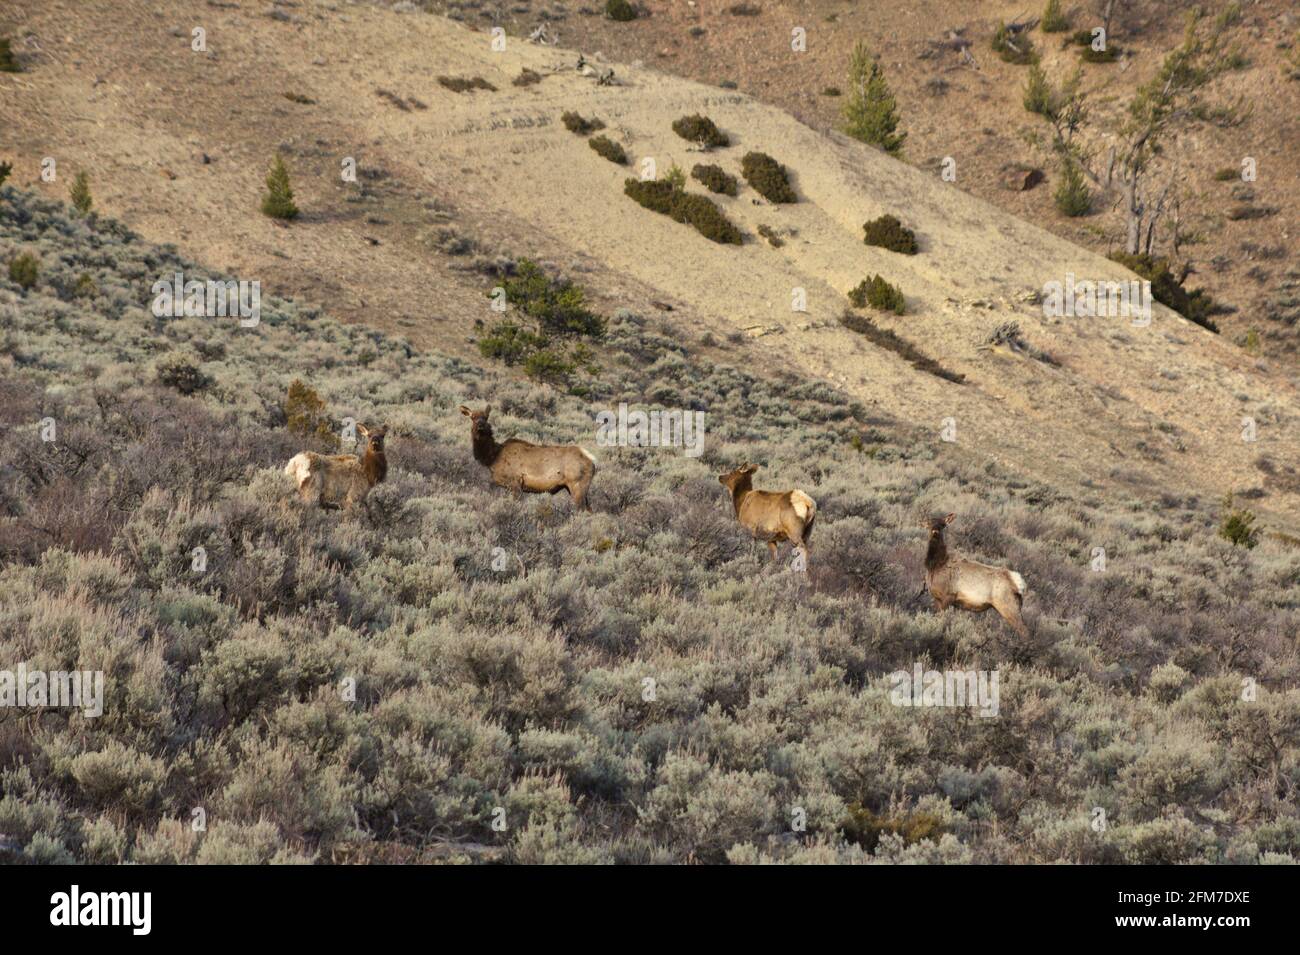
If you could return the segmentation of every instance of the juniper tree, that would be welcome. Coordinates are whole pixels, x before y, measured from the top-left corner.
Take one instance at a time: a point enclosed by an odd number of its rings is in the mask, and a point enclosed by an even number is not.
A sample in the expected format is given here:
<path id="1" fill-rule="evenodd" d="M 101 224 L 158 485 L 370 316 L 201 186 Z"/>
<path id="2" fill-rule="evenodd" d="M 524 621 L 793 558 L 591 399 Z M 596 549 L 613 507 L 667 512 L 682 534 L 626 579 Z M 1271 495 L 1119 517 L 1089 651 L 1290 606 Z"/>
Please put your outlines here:
<path id="1" fill-rule="evenodd" d="M 289 173 L 281 156 L 277 155 L 266 180 L 267 192 L 262 201 L 261 210 L 265 215 L 282 220 L 292 220 L 298 216 L 299 210 L 293 201 L 293 193 L 289 180 Z"/>
<path id="2" fill-rule="evenodd" d="M 12 52 L 10 39 L 4 38 L 0 38 L 0 72 L 4 72 L 15 73 L 22 72 L 22 67 L 17 61 Z"/>
<path id="3" fill-rule="evenodd" d="M 865 44 L 860 41 L 855 47 L 851 57 L 849 82 L 850 94 L 843 108 L 844 123 L 843 130 L 849 135 L 895 156 L 899 156 L 907 134 L 896 132 L 900 120 L 895 97 L 890 90 L 879 64 L 870 54 Z"/>

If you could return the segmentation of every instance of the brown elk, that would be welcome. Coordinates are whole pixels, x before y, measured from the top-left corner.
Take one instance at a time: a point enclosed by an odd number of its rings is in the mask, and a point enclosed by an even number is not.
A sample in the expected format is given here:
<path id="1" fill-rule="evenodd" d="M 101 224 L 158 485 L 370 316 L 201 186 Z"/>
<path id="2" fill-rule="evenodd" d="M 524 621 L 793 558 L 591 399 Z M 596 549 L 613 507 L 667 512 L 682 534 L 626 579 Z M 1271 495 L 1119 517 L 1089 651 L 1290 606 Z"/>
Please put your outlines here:
<path id="1" fill-rule="evenodd" d="M 751 532 L 755 539 L 768 543 L 772 559 L 776 559 L 779 543 L 788 540 L 807 561 L 809 542 L 817 510 L 816 502 L 806 493 L 797 489 L 778 492 L 755 490 L 752 486 L 752 477 L 758 467 L 745 462 L 741 467 L 718 477 L 719 482 L 729 491 L 738 521 Z"/>
<path id="2" fill-rule="evenodd" d="M 363 501 L 373 486 L 383 481 L 388 473 L 384 444 L 387 428 L 383 426 L 371 430 L 362 425 L 357 425 L 357 431 L 368 441 L 364 455 L 325 455 L 309 451 L 301 452 L 290 460 L 283 471 L 294 480 L 299 494 L 304 501 L 328 508 L 348 508 Z"/>
<path id="3" fill-rule="evenodd" d="M 488 468 L 494 484 L 517 492 L 554 494 L 566 488 L 576 506 L 591 511 L 586 495 L 596 472 L 595 460 L 589 452 L 577 446 L 557 446 L 537 445 L 515 438 L 499 443 L 495 440 L 489 418 L 491 406 L 480 412 L 461 405 L 460 412 L 471 419 L 471 439 L 473 456 L 482 465 Z"/>
<path id="4" fill-rule="evenodd" d="M 933 519 L 923 525 L 929 532 L 929 543 L 925 559 L 926 585 L 934 600 L 936 610 L 941 611 L 953 605 L 968 611 L 981 612 L 993 608 L 1010 627 L 1022 636 L 1029 636 L 1021 615 L 1021 608 L 1027 588 L 1023 577 L 1017 572 L 988 565 L 950 554 L 945 543 L 944 532 L 947 525 L 952 523 L 956 515 L 950 513 L 946 517 Z"/>

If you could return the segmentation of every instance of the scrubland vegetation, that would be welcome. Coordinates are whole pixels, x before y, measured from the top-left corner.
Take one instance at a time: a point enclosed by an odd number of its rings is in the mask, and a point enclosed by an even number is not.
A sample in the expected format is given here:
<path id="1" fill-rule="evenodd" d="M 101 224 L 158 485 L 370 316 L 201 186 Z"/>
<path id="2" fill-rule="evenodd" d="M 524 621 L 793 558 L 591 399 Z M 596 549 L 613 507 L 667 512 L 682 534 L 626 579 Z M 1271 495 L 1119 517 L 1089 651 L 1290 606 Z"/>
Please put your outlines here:
<path id="1" fill-rule="evenodd" d="M 720 166 L 712 164 L 696 164 L 691 171 L 691 177 L 705 185 L 711 192 L 733 196 L 738 195 L 738 182 L 735 176 L 728 174 Z"/>
<path id="2" fill-rule="evenodd" d="M 623 165 L 627 164 L 627 156 L 623 146 L 603 135 L 599 135 L 589 138 L 589 146 L 600 155 L 608 160 L 617 164 Z"/>
<path id="3" fill-rule="evenodd" d="M 919 250 L 914 231 L 905 228 L 897 217 L 886 214 L 864 224 L 864 243 L 908 255 L 915 255 Z"/>
<path id="4" fill-rule="evenodd" d="M 878 310 L 887 311 L 900 315 L 905 312 L 905 297 L 899 289 L 878 275 L 873 275 L 863 281 L 850 292 L 849 298 L 855 307 L 862 308 L 869 306 Z"/>
<path id="5" fill-rule="evenodd" d="M 527 862 L 1285 862 L 1299 857 L 1300 696 L 1294 638 L 1300 623 L 1300 552 L 1265 534 L 1249 549 L 1218 536 L 1219 504 L 1169 493 L 1156 506 L 1114 491 L 1071 499 L 851 403 L 826 386 L 768 370 L 760 378 L 693 354 L 687 333 L 619 309 L 604 327 L 586 400 L 435 354 L 264 293 L 256 329 L 222 318 L 157 319 L 148 311 L 150 283 L 179 269 L 200 280 L 208 273 L 110 223 L 6 188 L 0 201 L 0 262 L 29 254 L 44 263 L 34 288 L 0 280 L 0 663 L 106 672 L 105 712 L 0 710 L 0 858 L 44 862 L 335 862 L 458 859 Z M 559 498 L 518 500 L 486 483 L 457 406 L 491 402 L 500 428 L 540 441 L 591 443 L 594 411 L 623 401 L 708 411 L 708 438 L 702 459 L 651 449 L 600 449 L 590 515 Z M 1029 640 L 1010 636 L 995 619 L 932 612 L 912 601 L 921 578 L 921 515 L 957 511 L 950 545 L 983 560 L 1012 563 L 1027 579 Z M 807 574 L 760 562 L 730 513 L 715 476 L 748 458 L 778 483 L 808 488 L 820 507 Z M 389 476 L 354 514 L 303 507 L 279 470 L 295 451 L 323 450 L 343 416 L 388 424 Z M 999 670 L 1000 716 L 892 706 L 886 674 L 914 665 Z M 41 441 L 41 419 L 57 422 L 57 441 Z M 791 831 L 795 806 L 806 812 L 806 832 Z M 206 810 L 205 831 L 191 828 L 193 809 Z M 193 570 L 194 548 L 205 548 L 206 571 Z"/>
<path id="6" fill-rule="evenodd" d="M 685 192 L 681 183 L 667 179 L 661 180 L 650 180 L 626 179 L 624 187 L 624 193 L 644 207 L 669 216 L 676 221 L 690 224 L 706 238 L 718 243 L 740 245 L 744 239 L 738 228 L 705 196 Z"/>
<path id="7" fill-rule="evenodd" d="M 746 180 L 758 193 L 771 202 L 780 204 L 797 202 L 797 196 L 789 182 L 786 167 L 765 153 L 757 152 L 749 152 L 742 158 L 742 174 Z"/>
<path id="8" fill-rule="evenodd" d="M 684 116 L 673 122 L 672 127 L 673 131 L 682 138 L 686 140 L 708 148 L 720 148 L 728 146 L 730 142 L 728 137 L 720 131 L 711 119 L 698 113 L 688 116 Z"/>

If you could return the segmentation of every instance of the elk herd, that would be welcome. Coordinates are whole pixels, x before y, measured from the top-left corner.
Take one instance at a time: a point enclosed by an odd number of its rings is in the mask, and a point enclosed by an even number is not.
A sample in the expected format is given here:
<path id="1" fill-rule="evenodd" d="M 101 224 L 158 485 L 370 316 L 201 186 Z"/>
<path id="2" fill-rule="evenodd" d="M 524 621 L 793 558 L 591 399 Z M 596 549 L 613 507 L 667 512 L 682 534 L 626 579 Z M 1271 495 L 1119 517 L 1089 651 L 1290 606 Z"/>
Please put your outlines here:
<path id="1" fill-rule="evenodd" d="M 518 493 L 556 493 L 567 490 L 576 507 L 590 511 L 588 493 L 597 469 L 591 453 L 576 445 L 540 445 L 514 438 L 498 443 L 489 422 L 490 406 L 479 412 L 462 405 L 459 411 L 470 419 L 471 448 L 474 459 L 488 470 L 493 484 Z M 924 562 L 926 586 L 938 611 L 953 607 L 978 613 L 992 608 L 1020 636 L 1029 635 L 1020 613 L 1027 587 L 1020 573 L 949 554 L 943 534 L 956 517 L 953 513 L 924 523 L 930 537 Z M 362 455 L 325 455 L 305 450 L 290 459 L 283 472 L 293 480 L 302 501 L 325 508 L 348 509 L 364 502 L 368 492 L 388 475 L 384 444 L 386 427 L 369 429 L 358 424 L 357 430 L 367 443 Z M 806 568 L 811 534 L 817 514 L 817 502 L 803 490 L 766 491 L 753 488 L 752 478 L 758 467 L 748 462 L 717 478 L 730 496 L 736 519 L 756 540 L 767 543 L 774 560 L 780 544 L 788 541 Z"/>

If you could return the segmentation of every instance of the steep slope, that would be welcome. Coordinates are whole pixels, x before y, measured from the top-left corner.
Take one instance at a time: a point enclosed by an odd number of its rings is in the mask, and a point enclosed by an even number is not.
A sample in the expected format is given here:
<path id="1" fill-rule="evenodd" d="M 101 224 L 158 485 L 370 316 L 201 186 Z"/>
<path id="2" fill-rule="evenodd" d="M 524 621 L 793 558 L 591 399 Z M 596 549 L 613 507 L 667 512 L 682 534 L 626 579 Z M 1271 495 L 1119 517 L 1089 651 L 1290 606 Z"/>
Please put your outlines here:
<path id="1" fill-rule="evenodd" d="M 606 349 L 627 399 L 644 405 L 668 390 L 700 396 L 713 416 L 702 458 L 672 450 L 599 447 L 592 514 L 545 496 L 521 499 L 489 484 L 457 406 L 493 402 L 497 427 L 544 441 L 571 440 L 592 428 L 590 403 L 268 295 L 257 328 L 205 317 L 156 320 L 142 276 L 157 270 L 233 279 L 66 207 L 9 187 L 0 190 L 0 261 L 19 249 L 43 261 L 33 288 L 0 279 L 0 668 L 101 671 L 102 708 L 6 703 L 0 725 L 0 862 L 190 863 L 507 861 L 525 863 L 871 862 L 1284 863 L 1300 856 L 1297 627 L 1300 623 L 1300 550 L 1267 536 L 1249 550 L 1217 537 L 1214 508 L 1175 500 L 1153 515 L 1125 492 L 1065 499 L 983 464 L 960 444 L 933 449 L 892 424 L 872 426 L 870 453 L 850 441 L 865 429 L 852 403 L 823 384 L 773 382 L 696 355 L 632 314 L 612 315 Z M 952 510 L 951 543 L 964 553 L 1015 568 L 1029 581 L 1028 637 L 1015 636 L 990 614 L 938 613 L 915 598 L 925 544 L 918 517 Z M 742 455 L 763 463 L 762 483 L 805 486 L 820 505 L 808 572 L 756 558 L 715 477 Z M 302 506 L 281 468 L 303 446 L 324 447 L 345 416 L 389 425 L 387 479 L 352 513 Z M 983 681 L 978 704 L 902 705 L 896 676 L 920 668 Z M 319 390 L 322 407 L 290 420 L 285 395 L 296 378 Z"/>
<path id="2" fill-rule="evenodd" d="M 657 300 L 675 307 L 679 326 L 716 334 L 779 325 L 784 333 L 726 346 L 735 360 L 777 374 L 831 379 L 860 401 L 913 424 L 937 446 L 943 420 L 955 419 L 957 441 L 1045 482 L 1217 496 L 1233 490 L 1259 496 L 1252 506 L 1281 528 L 1300 528 L 1296 384 L 1158 305 L 1150 328 L 1132 328 L 1122 318 L 1047 319 L 1024 299 L 1048 281 L 1126 277 L 1119 267 L 856 143 L 820 134 L 745 96 L 615 64 L 616 86 L 574 72 L 575 53 L 512 40 L 498 53 L 489 36 L 440 19 L 360 6 L 178 3 L 161 10 L 132 5 L 19 3 L 7 16 L 40 37 L 44 55 L 22 77 L 0 79 L 4 122 L 13 132 L 18 181 L 61 195 L 72 170 L 90 169 L 101 206 L 146 234 L 323 305 L 340 315 L 465 354 L 475 319 L 491 319 L 484 294 L 493 280 L 459 270 L 430 244 L 448 223 L 487 250 L 531 255 L 577 271 L 605 300 L 640 307 Z M 710 159 L 737 173 L 743 152 L 762 149 L 789 166 L 801 202 L 769 206 L 748 189 L 719 205 L 752 236 L 743 247 L 713 245 L 682 225 L 638 207 L 621 192 L 628 170 L 604 161 L 557 121 L 565 109 L 599 116 L 632 157 L 688 167 L 698 159 L 669 128 L 678 115 L 706 111 L 733 140 Z M 849 288 L 878 271 L 908 294 L 909 315 L 881 322 L 967 378 L 961 387 L 922 373 L 837 325 Z M 288 156 L 305 216 L 287 230 L 255 214 L 262 178 L 276 145 Z M 922 253 L 907 258 L 862 245 L 860 223 L 883 213 L 897 214 L 920 235 Z M 1031 343 L 1058 359 L 1060 368 L 983 345 L 991 329 L 1010 318 L 1019 321 Z M 436 82 L 439 75 L 485 77 L 497 90 L 455 93 Z M 63 159 L 60 182 L 41 186 L 35 174 L 45 154 Z M 752 235 L 761 224 L 792 233 L 778 250 Z M 347 155 L 358 158 L 363 183 L 342 183 L 338 166 Z M 207 53 L 190 51 L 190 29 L 206 29 Z M 807 315 L 789 309 L 796 288 L 807 291 Z M 544 77 L 534 85 L 512 85 L 525 66 Z M 1241 440 L 1246 417 L 1256 422 L 1256 442 Z"/>

